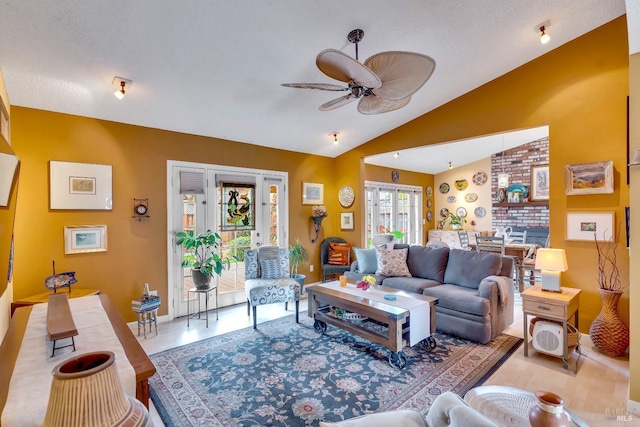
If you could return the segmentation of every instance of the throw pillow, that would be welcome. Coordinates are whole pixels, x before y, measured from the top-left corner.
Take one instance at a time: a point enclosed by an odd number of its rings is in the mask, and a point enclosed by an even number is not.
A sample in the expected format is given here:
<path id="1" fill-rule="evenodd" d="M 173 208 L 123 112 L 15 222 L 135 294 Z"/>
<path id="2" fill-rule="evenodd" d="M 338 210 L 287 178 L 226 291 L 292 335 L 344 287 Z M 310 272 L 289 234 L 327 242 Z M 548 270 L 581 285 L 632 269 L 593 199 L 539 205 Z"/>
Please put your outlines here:
<path id="1" fill-rule="evenodd" d="M 347 243 L 329 242 L 329 253 L 328 264 L 337 265 L 350 265 L 350 256 L 351 244 Z"/>
<path id="2" fill-rule="evenodd" d="M 377 267 L 376 251 L 375 248 L 369 249 L 354 248 L 354 252 L 358 263 L 358 272 L 365 274 L 375 274 Z"/>
<path id="3" fill-rule="evenodd" d="M 284 277 L 282 266 L 279 259 L 274 259 L 272 260 L 261 260 L 260 262 L 262 273 L 262 279 L 278 279 Z"/>
<path id="4" fill-rule="evenodd" d="M 408 250 L 407 248 L 399 249 L 390 249 L 392 250 L 376 248 L 377 268 L 375 274 L 394 277 L 411 277 L 411 273 L 410 273 L 406 263 Z"/>

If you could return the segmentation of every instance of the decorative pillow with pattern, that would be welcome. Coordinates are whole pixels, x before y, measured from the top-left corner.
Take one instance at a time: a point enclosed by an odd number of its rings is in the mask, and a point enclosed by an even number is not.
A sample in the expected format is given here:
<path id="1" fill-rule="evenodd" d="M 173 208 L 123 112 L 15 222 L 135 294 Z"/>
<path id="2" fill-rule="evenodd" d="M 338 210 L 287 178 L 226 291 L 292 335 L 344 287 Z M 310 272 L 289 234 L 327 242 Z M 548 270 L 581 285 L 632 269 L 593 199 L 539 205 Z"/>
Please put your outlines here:
<path id="1" fill-rule="evenodd" d="M 281 264 L 279 259 L 275 259 L 271 260 L 261 260 L 260 262 L 262 273 L 262 279 L 276 279 L 283 278 L 284 276 Z"/>
<path id="2" fill-rule="evenodd" d="M 329 242 L 329 251 L 328 264 L 337 265 L 350 265 L 350 258 L 351 244 L 347 243 Z"/>
<path id="3" fill-rule="evenodd" d="M 394 277 L 411 277 L 407 264 L 407 256 L 408 250 L 407 248 L 399 249 L 388 249 L 376 248 L 377 269 L 375 273 L 376 275 L 380 275 Z"/>

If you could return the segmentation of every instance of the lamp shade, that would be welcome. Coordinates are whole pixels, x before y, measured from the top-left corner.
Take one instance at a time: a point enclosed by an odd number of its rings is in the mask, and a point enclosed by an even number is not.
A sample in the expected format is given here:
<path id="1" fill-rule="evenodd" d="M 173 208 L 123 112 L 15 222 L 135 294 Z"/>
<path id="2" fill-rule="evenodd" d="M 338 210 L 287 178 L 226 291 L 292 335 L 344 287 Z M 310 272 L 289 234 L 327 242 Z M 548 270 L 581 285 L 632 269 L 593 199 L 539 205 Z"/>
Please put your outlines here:
<path id="1" fill-rule="evenodd" d="M 539 248 L 536 252 L 536 256 L 535 269 L 553 271 L 563 272 L 567 270 L 568 266 L 564 249 L 544 248 Z"/>

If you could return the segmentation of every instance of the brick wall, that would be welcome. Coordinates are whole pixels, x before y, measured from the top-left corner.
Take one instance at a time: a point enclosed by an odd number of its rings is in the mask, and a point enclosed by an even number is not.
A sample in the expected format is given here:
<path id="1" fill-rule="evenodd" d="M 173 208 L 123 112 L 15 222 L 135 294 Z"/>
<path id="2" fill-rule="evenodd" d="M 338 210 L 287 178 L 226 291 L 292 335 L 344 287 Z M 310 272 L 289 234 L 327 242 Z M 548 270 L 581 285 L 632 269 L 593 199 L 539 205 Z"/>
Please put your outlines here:
<path id="1" fill-rule="evenodd" d="M 548 164 L 549 154 L 548 138 L 544 138 L 500 153 L 492 155 L 491 162 L 492 171 L 491 176 L 492 202 L 497 203 L 498 185 L 498 174 L 505 172 L 509 174 L 509 184 L 520 184 L 530 188 L 530 167 L 533 165 Z M 522 228 L 549 228 L 549 206 L 516 206 L 500 207 L 492 206 L 493 227 L 502 226 L 508 226 Z"/>

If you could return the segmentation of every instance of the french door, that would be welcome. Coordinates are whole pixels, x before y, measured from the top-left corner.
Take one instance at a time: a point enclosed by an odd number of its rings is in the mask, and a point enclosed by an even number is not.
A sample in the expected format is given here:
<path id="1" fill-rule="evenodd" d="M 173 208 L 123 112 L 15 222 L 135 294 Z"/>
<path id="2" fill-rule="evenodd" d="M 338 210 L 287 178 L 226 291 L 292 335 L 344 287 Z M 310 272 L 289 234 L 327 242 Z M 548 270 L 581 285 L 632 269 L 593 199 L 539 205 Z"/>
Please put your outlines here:
<path id="1" fill-rule="evenodd" d="M 222 239 L 220 256 L 237 259 L 220 275 L 211 279 L 218 287 L 219 307 L 245 302 L 244 281 L 244 254 L 248 249 L 267 244 L 287 246 L 287 216 L 286 173 L 169 161 L 168 168 L 169 186 L 168 190 L 169 230 L 169 295 L 173 302 L 171 317 L 178 317 L 187 314 L 188 297 L 194 298 L 196 294 L 187 292 L 193 285 L 190 269 L 181 266 L 183 260 L 191 256 L 182 246 L 176 246 L 174 237 L 177 231 L 192 231 L 197 234 L 209 229 L 218 233 Z M 232 207 L 234 211 L 245 212 L 244 221 L 233 222 L 230 218 Z"/>

